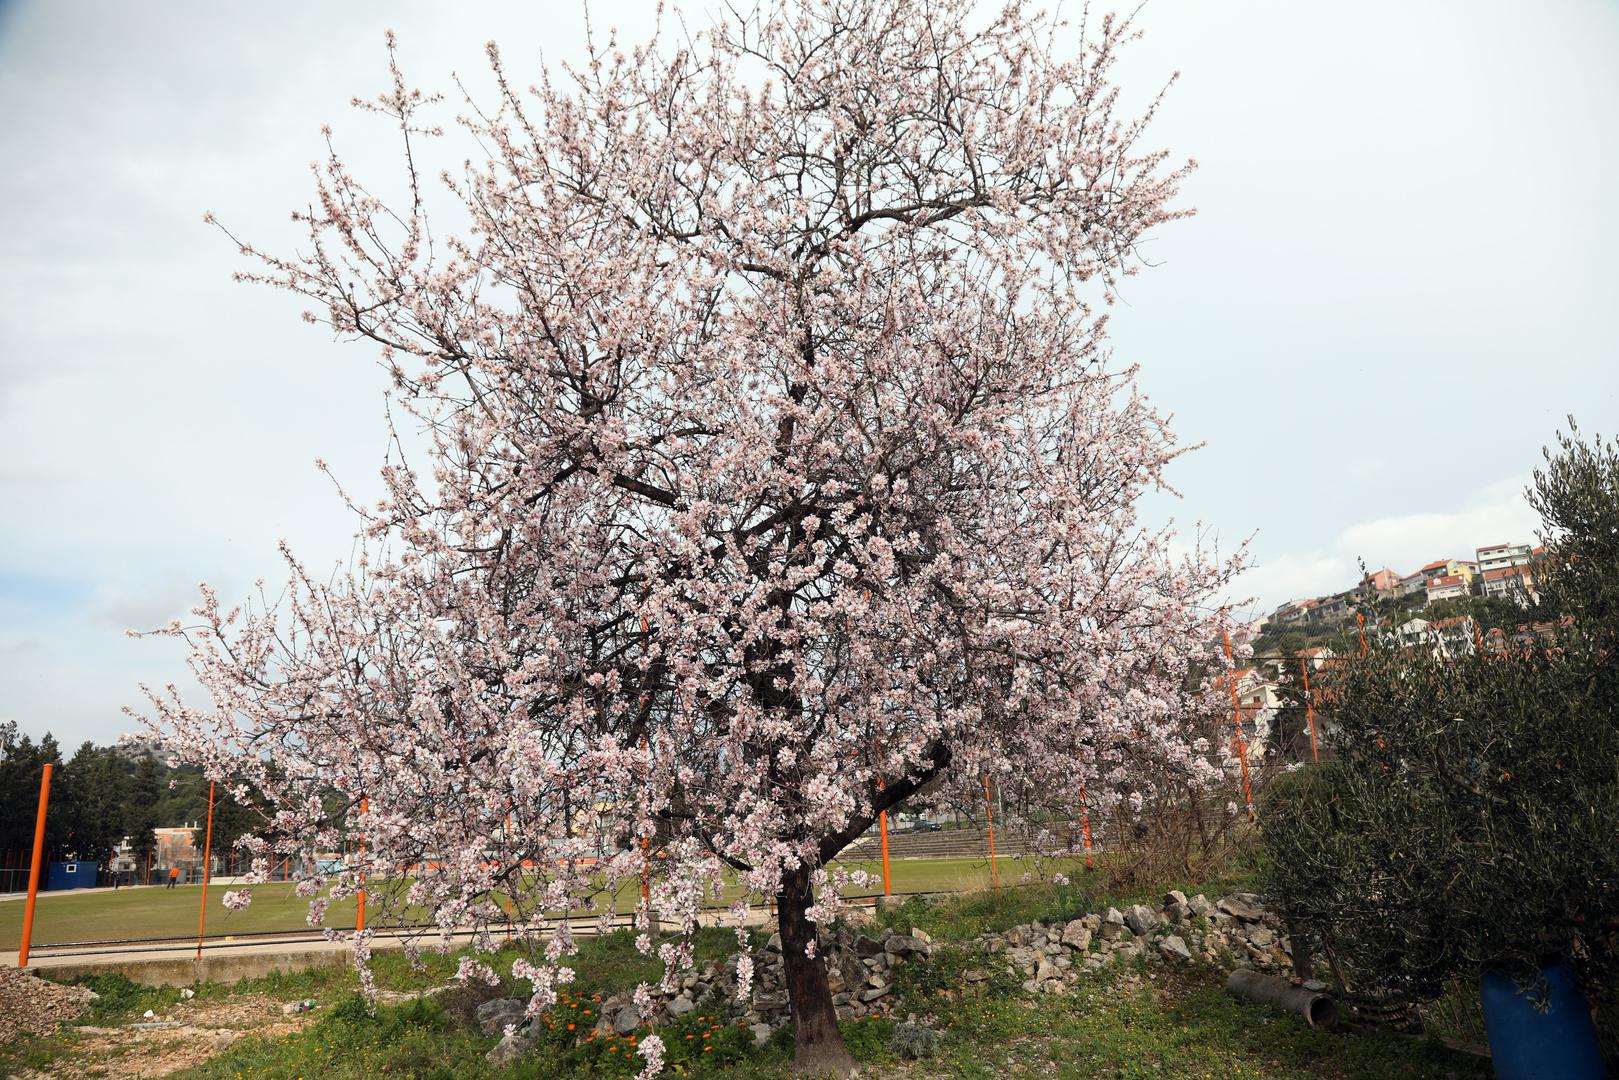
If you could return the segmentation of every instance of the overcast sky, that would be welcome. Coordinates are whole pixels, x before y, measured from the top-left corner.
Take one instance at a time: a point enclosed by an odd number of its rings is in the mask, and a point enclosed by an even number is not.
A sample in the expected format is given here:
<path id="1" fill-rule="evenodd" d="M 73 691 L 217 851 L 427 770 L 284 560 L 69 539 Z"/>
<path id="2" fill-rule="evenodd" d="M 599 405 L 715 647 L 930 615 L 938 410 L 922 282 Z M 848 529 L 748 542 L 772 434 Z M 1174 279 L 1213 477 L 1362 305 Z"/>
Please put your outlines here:
<path id="1" fill-rule="evenodd" d="M 1207 443 L 1172 476 L 1185 498 L 1152 504 L 1191 532 L 1201 520 L 1228 546 L 1251 534 L 1254 566 L 1242 586 L 1263 607 L 1352 585 L 1357 557 L 1406 572 L 1429 560 L 1531 535 L 1535 523 L 1520 494 L 1543 446 L 1571 411 L 1588 431 L 1619 429 L 1619 63 L 1619 6 L 1609 0 L 1327 3 L 1151 0 L 1123 77 L 1144 90 L 1181 70 L 1155 140 L 1201 162 L 1186 195 L 1200 216 L 1159 232 L 1149 251 L 1158 267 L 1133 282 L 1114 323 L 1117 360 L 1141 362 L 1144 382 L 1186 441 Z M 580 53 L 584 10 L 576 3 L 72 3 L 0 0 L 0 547 L 0 717 L 71 744 L 129 731 L 136 682 L 180 680 L 184 665 L 174 643 L 124 638 L 186 612 L 202 579 L 236 598 L 259 576 L 281 577 L 274 546 L 283 536 L 315 564 L 346 556 L 353 524 L 311 461 L 322 456 L 352 490 L 367 492 L 383 452 L 382 379 L 368 346 L 342 343 L 299 321 L 292 297 L 230 283 L 236 253 L 200 216 L 211 209 L 238 234 L 283 251 L 296 241 L 286 211 L 305 202 L 324 121 L 369 177 L 393 167 L 384 132 L 345 103 L 384 86 L 383 29 L 398 31 L 404 65 L 419 85 L 452 90 L 451 73 L 483 87 L 482 43 L 495 38 L 518 76 Z M 591 20 L 642 35 L 651 3 L 597 0 Z M 684 3 L 693 24 L 716 5 Z"/>

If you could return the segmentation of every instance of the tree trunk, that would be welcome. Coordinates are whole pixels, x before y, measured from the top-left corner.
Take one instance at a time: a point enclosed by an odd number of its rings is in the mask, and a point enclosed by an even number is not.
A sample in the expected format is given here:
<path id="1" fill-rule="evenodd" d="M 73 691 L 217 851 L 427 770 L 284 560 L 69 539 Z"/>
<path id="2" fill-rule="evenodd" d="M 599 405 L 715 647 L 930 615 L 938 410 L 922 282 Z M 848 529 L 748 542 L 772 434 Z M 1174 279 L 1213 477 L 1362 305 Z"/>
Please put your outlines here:
<path id="1" fill-rule="evenodd" d="M 795 1051 L 793 1070 L 796 1074 L 849 1076 L 856 1066 L 841 1037 L 825 969 L 825 958 L 818 948 L 813 958 L 806 955 L 806 947 L 816 940 L 816 927 L 804 915 L 812 900 L 809 872 L 802 869 L 785 876 L 777 900 L 785 977 L 794 1029 Z"/>

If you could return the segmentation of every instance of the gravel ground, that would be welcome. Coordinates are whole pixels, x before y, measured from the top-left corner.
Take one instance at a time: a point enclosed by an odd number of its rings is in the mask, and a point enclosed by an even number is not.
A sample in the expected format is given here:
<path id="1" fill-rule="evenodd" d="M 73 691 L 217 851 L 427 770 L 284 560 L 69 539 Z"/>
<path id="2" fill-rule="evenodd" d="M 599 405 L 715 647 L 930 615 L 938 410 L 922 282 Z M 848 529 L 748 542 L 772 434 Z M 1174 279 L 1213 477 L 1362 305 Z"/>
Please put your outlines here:
<path id="1" fill-rule="evenodd" d="M 49 1034 L 60 1023 L 74 1020 L 96 995 L 86 987 L 60 985 L 36 977 L 16 968 L 0 968 L 0 1041 L 8 1040 L 20 1033 Z"/>
<path id="2" fill-rule="evenodd" d="M 283 1016 L 281 1002 L 262 994 L 248 994 L 205 1004 L 186 1000 L 164 1010 L 154 1018 L 156 1022 L 177 1024 L 167 1028 L 141 1029 L 128 1024 L 117 1027 L 78 1027 L 78 1039 L 71 1058 L 54 1063 L 49 1075 L 53 1078 L 138 1075 L 144 1078 L 157 1078 L 198 1065 L 228 1048 L 237 1038 L 249 1035 L 272 1039 L 290 1035 L 312 1021 L 319 1013 Z"/>

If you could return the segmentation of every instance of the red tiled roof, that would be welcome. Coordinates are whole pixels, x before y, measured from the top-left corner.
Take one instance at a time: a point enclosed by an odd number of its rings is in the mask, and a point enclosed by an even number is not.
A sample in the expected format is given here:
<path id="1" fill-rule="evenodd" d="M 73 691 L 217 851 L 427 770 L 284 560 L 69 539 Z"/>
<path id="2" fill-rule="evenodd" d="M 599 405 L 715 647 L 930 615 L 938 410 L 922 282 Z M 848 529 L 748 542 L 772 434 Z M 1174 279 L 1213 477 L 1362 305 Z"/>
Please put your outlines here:
<path id="1" fill-rule="evenodd" d="M 1532 572 L 1528 566 L 1512 566 L 1485 570 L 1483 576 L 1486 581 L 1494 581 L 1509 577 L 1519 576 L 1526 577 L 1530 576 Z"/>
<path id="2" fill-rule="evenodd" d="M 1447 587 L 1464 582 L 1465 579 L 1460 575 L 1447 575 L 1445 576 L 1432 579 L 1426 584 L 1431 588 L 1436 587 Z"/>

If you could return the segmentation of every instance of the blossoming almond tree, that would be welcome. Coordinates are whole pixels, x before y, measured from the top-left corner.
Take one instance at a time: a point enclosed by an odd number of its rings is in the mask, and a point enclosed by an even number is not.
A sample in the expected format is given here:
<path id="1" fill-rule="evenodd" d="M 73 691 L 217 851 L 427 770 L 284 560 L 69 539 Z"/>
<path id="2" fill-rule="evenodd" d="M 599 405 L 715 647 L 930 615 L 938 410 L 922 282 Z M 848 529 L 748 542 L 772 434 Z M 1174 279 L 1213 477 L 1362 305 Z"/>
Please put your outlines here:
<path id="1" fill-rule="evenodd" d="M 1015 3 L 983 22 L 967 0 L 804 0 L 730 18 L 702 37 L 624 51 L 609 39 L 563 81 L 520 92 L 490 46 L 500 98 L 460 121 L 489 155 L 441 178 L 461 221 L 430 230 L 424 161 L 435 99 L 394 82 L 369 108 L 398 126 L 410 196 L 387 207 L 333 154 L 319 167 L 304 253 L 283 258 L 244 243 L 258 279 L 310 297 L 313 319 L 379 346 L 398 398 L 431 437 L 424 469 L 390 461 L 384 501 L 365 510 L 368 545 L 345 574 L 321 581 L 296 562 L 283 600 L 227 611 L 206 591 L 196 626 L 182 627 L 211 708 L 149 690 L 157 727 L 211 775 L 265 792 L 255 862 L 355 843 L 327 898 L 370 886 L 369 925 L 424 910 L 443 931 L 474 926 L 489 951 L 509 897 L 519 926 L 648 887 L 636 915 L 686 926 L 729 875 L 777 907 L 800 1069 L 848 1071 L 816 933 L 840 895 L 828 864 L 877 819 L 928 785 L 976 789 L 984 780 L 1076 805 L 1082 780 L 1103 800 L 1125 798 L 1131 746 L 1203 776 L 1213 769 L 1179 721 L 1183 677 L 1218 633 L 1204 603 L 1235 565 L 1171 552 L 1169 535 L 1138 523 L 1135 504 L 1180 450 L 1126 370 L 1108 366 L 1102 314 L 1148 230 L 1184 212 L 1170 207 L 1186 169 L 1139 145 L 1147 117 L 1123 117 L 1109 74 L 1131 27 L 1107 18 L 1089 29 L 1044 22 Z M 533 1011 L 553 1001 L 572 942 L 561 924 L 518 972 L 534 981 Z M 679 939 L 661 948 L 672 978 L 691 956 Z"/>

